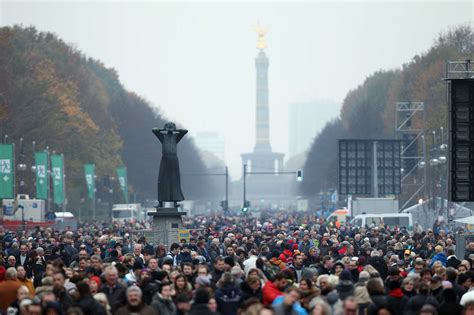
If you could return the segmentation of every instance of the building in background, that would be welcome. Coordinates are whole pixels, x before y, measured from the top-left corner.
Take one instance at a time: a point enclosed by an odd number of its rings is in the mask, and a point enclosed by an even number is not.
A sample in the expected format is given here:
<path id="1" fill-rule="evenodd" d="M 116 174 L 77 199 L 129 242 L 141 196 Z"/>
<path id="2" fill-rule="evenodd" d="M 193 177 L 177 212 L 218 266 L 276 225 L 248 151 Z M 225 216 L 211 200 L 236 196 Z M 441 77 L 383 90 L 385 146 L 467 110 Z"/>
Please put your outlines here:
<path id="1" fill-rule="evenodd" d="M 310 101 L 306 102 L 298 102 L 290 103 L 288 109 L 288 115 L 289 119 L 288 123 L 289 129 L 289 136 L 288 140 L 289 156 L 291 158 L 306 152 L 310 147 L 314 139 L 327 122 L 339 115 L 340 107 L 337 103 L 330 101 Z"/>
<path id="2" fill-rule="evenodd" d="M 225 142 L 220 136 L 217 132 L 211 131 L 205 131 L 201 132 L 197 132 L 194 138 L 197 146 L 201 151 L 206 151 L 210 153 L 217 158 L 223 162 L 225 161 Z"/>

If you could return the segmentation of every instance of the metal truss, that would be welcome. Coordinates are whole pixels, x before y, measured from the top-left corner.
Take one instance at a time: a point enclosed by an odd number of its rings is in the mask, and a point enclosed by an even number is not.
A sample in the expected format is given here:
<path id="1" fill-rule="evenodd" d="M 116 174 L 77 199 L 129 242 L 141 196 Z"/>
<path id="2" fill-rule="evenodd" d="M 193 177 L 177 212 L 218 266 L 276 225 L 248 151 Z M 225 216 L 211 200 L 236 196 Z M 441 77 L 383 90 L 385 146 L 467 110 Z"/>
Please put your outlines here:
<path id="1" fill-rule="evenodd" d="M 403 209 L 421 192 L 425 190 L 426 184 L 426 151 L 424 135 L 425 131 L 425 106 L 423 102 L 397 102 L 395 109 L 395 130 L 399 139 L 405 139 L 405 135 L 410 135 L 410 142 L 406 145 L 402 146 L 401 155 L 402 163 L 402 167 L 405 167 L 411 163 L 411 168 L 403 170 L 403 174 L 401 179 L 402 193 L 409 187 L 416 190 L 403 204 L 401 209 Z M 421 167 L 423 171 L 423 178 L 421 181 L 417 180 L 418 172 Z M 416 152 L 416 155 L 408 155 L 408 152 Z M 419 150 L 419 145 L 421 139 L 422 150 Z"/>

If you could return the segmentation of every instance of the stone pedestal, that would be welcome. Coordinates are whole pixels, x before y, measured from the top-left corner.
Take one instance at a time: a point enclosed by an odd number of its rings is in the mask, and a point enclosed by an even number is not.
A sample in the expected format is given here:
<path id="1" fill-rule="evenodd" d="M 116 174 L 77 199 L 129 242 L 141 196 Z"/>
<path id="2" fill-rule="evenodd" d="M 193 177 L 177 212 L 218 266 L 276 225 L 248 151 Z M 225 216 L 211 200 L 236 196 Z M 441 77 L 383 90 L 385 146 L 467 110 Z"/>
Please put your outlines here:
<path id="1" fill-rule="evenodd" d="M 168 250 L 172 243 L 179 243 L 178 231 L 183 228 L 182 217 L 187 212 L 182 212 L 175 208 L 157 208 L 157 212 L 149 212 L 148 215 L 153 216 L 153 223 L 152 228 L 151 235 L 147 235 L 147 239 L 154 240 L 152 241 L 156 244 L 162 243 L 166 245 Z"/>

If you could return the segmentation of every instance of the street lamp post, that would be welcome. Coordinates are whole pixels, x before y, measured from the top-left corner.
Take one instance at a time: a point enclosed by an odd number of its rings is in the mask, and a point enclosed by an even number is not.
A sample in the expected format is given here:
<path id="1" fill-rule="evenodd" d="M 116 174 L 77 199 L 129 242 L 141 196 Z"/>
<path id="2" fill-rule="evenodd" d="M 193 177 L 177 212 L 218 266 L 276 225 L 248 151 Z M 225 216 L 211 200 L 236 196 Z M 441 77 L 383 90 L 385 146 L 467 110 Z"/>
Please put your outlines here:
<path id="1" fill-rule="evenodd" d="M 17 168 L 19 172 L 19 185 L 18 194 L 23 194 L 25 193 L 25 189 L 24 172 L 26 171 L 27 167 L 27 166 L 24 162 L 24 157 L 23 140 L 24 140 L 21 136 L 19 146 L 19 163 L 17 166 Z M 21 206 L 22 224 L 23 230 L 25 230 L 26 226 L 24 208 L 24 206 Z M 18 204 L 18 195 L 14 196 Z"/>

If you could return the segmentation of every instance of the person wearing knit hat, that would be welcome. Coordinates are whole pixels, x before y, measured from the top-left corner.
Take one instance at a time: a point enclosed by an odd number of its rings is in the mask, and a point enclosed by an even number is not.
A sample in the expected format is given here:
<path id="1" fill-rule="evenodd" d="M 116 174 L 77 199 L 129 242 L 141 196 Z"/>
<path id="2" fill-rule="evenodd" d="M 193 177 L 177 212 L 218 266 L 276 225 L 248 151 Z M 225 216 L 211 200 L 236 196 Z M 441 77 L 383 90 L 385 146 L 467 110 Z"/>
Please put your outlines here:
<path id="1" fill-rule="evenodd" d="M 195 281 L 195 287 L 196 289 L 200 287 L 209 287 L 211 284 L 210 278 L 207 276 L 198 276 Z"/>
<path id="2" fill-rule="evenodd" d="M 387 301 L 389 308 L 395 311 L 394 315 L 404 314 L 404 310 L 409 300 L 408 296 L 405 296 L 401 288 L 401 281 L 397 280 L 391 281 L 386 281 L 386 285 L 389 290 Z"/>
<path id="3" fill-rule="evenodd" d="M 99 277 L 97 276 L 93 276 L 89 278 L 91 279 L 90 280 L 89 284 L 92 295 L 93 294 L 97 293 L 99 289 L 101 286 L 101 281 Z"/>
<path id="4" fill-rule="evenodd" d="M 345 270 L 340 273 L 339 278 L 339 282 L 336 287 L 336 289 L 339 295 L 339 297 L 343 302 L 347 297 L 352 296 L 354 291 L 354 287 L 351 273 L 347 270 Z"/>
<path id="5" fill-rule="evenodd" d="M 334 263 L 333 270 L 333 274 L 337 276 L 340 276 L 341 272 L 342 273 L 345 268 L 344 264 L 340 261 L 336 261 L 338 262 Z"/>
<path id="6" fill-rule="evenodd" d="M 367 271 L 363 270 L 359 273 L 359 280 L 356 284 L 356 286 L 366 286 L 366 285 L 370 278 L 370 274 Z"/>

